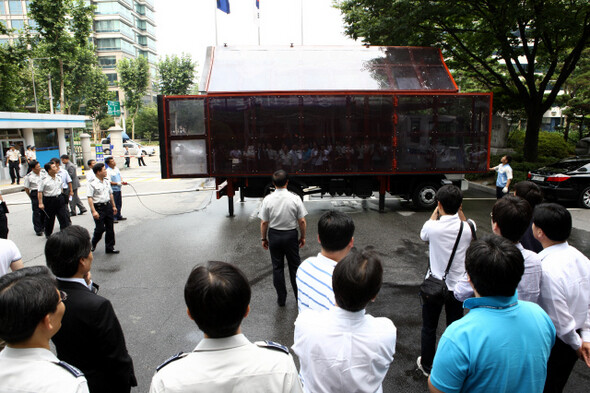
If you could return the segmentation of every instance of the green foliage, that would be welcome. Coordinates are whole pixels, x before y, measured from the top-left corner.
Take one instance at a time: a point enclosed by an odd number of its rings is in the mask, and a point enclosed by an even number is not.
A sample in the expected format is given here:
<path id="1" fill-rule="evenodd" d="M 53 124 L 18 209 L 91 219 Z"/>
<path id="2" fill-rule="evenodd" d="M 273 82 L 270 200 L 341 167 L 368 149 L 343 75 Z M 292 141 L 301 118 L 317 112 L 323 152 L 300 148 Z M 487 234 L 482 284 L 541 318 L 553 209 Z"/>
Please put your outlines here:
<path id="1" fill-rule="evenodd" d="M 19 41 L 12 44 L 4 44 L 0 45 L 0 111 L 23 111 L 28 104 L 33 101 L 33 97 L 30 67 L 27 59 L 30 52 L 23 41 Z"/>
<path id="2" fill-rule="evenodd" d="M 590 39 L 590 3 L 586 0 L 560 0 L 540 2 L 529 0 L 395 0 L 343 0 L 338 6 L 343 14 L 348 36 L 375 45 L 401 45 L 432 46 L 441 48 L 450 68 L 461 73 L 461 82 L 470 80 L 472 85 L 479 84 L 504 96 L 499 102 L 506 107 L 518 105 L 525 110 L 527 117 L 527 134 L 524 153 L 529 160 L 536 160 L 539 133 L 542 116 L 552 105 L 567 78 L 574 70 L 582 51 Z"/>
<path id="3" fill-rule="evenodd" d="M 135 121 L 136 126 L 137 130 L 137 134 L 139 138 L 150 141 L 155 138 L 157 138 L 159 134 L 157 106 L 154 104 L 149 104 L 149 105 L 142 107 L 138 113 L 137 117 Z"/>
<path id="4" fill-rule="evenodd" d="M 100 130 L 107 130 L 115 125 L 115 121 L 113 117 L 111 116 L 106 116 L 99 121 L 99 126 Z"/>
<path id="5" fill-rule="evenodd" d="M 125 96 L 125 105 L 127 113 L 131 115 L 132 131 L 131 139 L 135 139 L 135 119 L 143 103 L 142 100 L 146 92 L 149 85 L 149 68 L 147 60 L 143 55 L 133 60 L 126 59 L 120 60 L 117 64 L 117 70 L 119 74 L 119 86 L 123 89 Z"/>
<path id="6" fill-rule="evenodd" d="M 555 161 L 569 156 L 575 154 L 573 146 L 565 141 L 562 134 L 557 132 L 553 132 L 541 131 L 539 135 L 539 160 L 535 161 L 545 161 L 543 160 Z M 522 160 L 525 137 L 525 131 L 519 130 L 511 133 L 508 140 L 508 146 L 518 152 L 515 156 L 515 159 Z"/>
<path id="7" fill-rule="evenodd" d="M 160 94 L 167 95 L 188 95 L 194 82 L 196 62 L 193 62 L 191 56 L 183 53 L 181 57 L 175 55 L 171 56 L 167 56 L 159 61 L 157 67 L 160 78 L 159 85 Z"/>

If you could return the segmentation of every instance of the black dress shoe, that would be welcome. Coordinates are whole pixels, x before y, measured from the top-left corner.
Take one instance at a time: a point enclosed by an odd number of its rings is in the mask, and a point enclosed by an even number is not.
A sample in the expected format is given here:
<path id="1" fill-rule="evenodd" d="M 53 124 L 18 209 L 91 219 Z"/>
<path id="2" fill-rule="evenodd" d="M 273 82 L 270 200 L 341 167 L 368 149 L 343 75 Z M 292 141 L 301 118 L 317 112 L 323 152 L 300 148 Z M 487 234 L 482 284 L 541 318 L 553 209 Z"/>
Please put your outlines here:
<path id="1" fill-rule="evenodd" d="M 38 236 L 42 236 L 43 234 L 43 232 L 36 232 L 37 237 Z"/>
<path id="2" fill-rule="evenodd" d="M 127 220 L 127 218 L 125 217 L 120 217 L 116 220 L 121 221 Z"/>
<path id="3" fill-rule="evenodd" d="M 96 245 L 92 245 L 91 250 L 93 253 L 95 251 L 96 247 Z"/>
<path id="4" fill-rule="evenodd" d="M 87 212 L 87 210 L 83 210 L 79 212 L 79 215 L 82 215 Z"/>
<path id="5" fill-rule="evenodd" d="M 121 252 L 118 250 L 113 249 L 111 250 L 106 250 L 105 253 L 108 254 L 118 254 Z"/>
<path id="6" fill-rule="evenodd" d="M 78 214 L 70 212 L 70 217 L 75 216 Z"/>

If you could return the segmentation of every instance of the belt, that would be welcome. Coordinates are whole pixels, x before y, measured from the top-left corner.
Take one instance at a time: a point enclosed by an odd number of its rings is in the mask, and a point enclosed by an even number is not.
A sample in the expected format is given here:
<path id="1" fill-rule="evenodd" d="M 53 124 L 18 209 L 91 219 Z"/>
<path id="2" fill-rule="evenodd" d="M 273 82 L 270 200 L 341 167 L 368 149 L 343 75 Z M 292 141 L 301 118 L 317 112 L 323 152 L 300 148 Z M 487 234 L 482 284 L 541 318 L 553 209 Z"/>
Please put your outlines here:
<path id="1" fill-rule="evenodd" d="M 109 203 L 110 202 L 105 202 L 103 203 L 94 203 L 94 206 L 97 207 L 106 207 Z"/>
<path id="2" fill-rule="evenodd" d="M 270 230 L 280 232 L 285 232 L 296 231 L 296 228 L 291 229 L 283 230 L 278 229 L 270 228 Z"/>
<path id="3" fill-rule="evenodd" d="M 58 196 L 60 195 L 56 196 L 45 196 L 44 194 L 43 198 L 52 199 L 60 197 Z"/>

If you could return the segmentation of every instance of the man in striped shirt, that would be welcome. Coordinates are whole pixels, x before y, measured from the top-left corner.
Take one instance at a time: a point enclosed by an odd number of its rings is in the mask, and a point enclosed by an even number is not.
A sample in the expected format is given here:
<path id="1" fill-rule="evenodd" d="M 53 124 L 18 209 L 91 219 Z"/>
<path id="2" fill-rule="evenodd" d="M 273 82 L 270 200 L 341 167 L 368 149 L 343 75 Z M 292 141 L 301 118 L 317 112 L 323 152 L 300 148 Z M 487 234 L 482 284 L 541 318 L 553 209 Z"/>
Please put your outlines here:
<path id="1" fill-rule="evenodd" d="M 321 251 L 317 256 L 306 259 L 298 268 L 296 277 L 298 292 L 298 307 L 300 312 L 306 309 L 327 310 L 335 306 L 334 292 L 332 286 L 332 275 L 336 264 L 346 256 L 353 246 L 355 225 L 351 217 L 347 214 L 336 211 L 330 211 L 323 214 L 318 223 L 318 240 L 321 246 Z"/>

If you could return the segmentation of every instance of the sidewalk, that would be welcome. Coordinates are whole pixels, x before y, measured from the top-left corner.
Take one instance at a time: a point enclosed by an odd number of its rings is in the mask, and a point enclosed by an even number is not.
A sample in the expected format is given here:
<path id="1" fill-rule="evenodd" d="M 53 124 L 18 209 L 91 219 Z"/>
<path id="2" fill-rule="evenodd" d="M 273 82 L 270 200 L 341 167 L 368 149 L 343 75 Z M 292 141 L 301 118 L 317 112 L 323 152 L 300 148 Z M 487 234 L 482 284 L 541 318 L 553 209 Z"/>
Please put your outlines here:
<path id="1" fill-rule="evenodd" d="M 24 177 L 20 177 L 20 184 L 11 184 L 11 178 L 0 180 L 0 190 L 2 195 L 6 195 L 20 192 L 24 192 Z M 77 171 L 80 180 L 85 179 L 85 175 L 83 173 L 82 169 L 78 166 Z"/>

